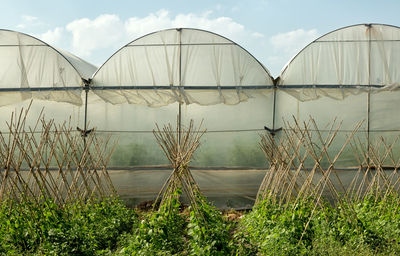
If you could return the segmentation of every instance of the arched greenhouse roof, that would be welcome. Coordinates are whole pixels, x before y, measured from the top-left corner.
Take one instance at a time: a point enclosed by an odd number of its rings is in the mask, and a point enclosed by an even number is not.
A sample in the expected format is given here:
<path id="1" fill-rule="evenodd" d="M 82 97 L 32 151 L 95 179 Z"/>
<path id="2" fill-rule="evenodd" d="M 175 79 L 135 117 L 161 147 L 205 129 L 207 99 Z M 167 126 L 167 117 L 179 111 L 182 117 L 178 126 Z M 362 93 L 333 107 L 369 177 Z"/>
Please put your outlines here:
<path id="1" fill-rule="evenodd" d="M 114 104 L 126 102 L 151 106 L 161 106 L 176 102 L 195 103 L 203 105 L 208 105 L 221 103 L 230 104 L 236 104 L 249 98 L 255 93 L 268 93 L 273 86 L 273 80 L 265 67 L 247 51 L 237 44 L 230 40 L 217 34 L 197 29 L 179 28 L 165 30 L 152 33 L 135 40 L 120 49 L 102 65 L 94 75 L 92 81 L 92 89 L 103 99 Z"/>
<path id="2" fill-rule="evenodd" d="M 77 105 L 81 105 L 82 101 L 80 96 L 84 83 L 82 79 L 89 79 L 97 69 L 95 66 L 71 54 L 64 51 L 58 50 L 38 39 L 29 35 L 18 32 L 7 30 L 0 30 L 0 91 L 2 91 L 0 98 L 0 105 L 7 105 L 31 98 L 68 102 Z"/>
<path id="3" fill-rule="evenodd" d="M 394 26 L 379 24 L 360 24 L 342 28 L 329 33 L 312 42 L 296 55 L 284 68 L 279 78 L 278 87 L 285 89 L 300 100 L 309 100 L 317 98 L 323 95 L 335 98 L 342 98 L 349 94 L 355 94 L 369 90 L 375 91 L 384 90 L 392 90 L 398 88 L 400 84 L 400 28 Z"/>

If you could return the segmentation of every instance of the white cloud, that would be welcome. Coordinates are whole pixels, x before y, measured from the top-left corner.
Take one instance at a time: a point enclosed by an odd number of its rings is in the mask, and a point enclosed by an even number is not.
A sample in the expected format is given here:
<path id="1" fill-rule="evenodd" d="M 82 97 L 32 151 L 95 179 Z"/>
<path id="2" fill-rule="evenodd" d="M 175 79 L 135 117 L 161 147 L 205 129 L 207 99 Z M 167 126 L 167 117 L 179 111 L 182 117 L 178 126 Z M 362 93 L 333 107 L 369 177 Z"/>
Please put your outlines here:
<path id="1" fill-rule="evenodd" d="M 312 29 L 307 31 L 303 29 L 299 29 L 285 33 L 282 33 L 275 35 L 270 38 L 270 41 L 273 47 L 287 54 L 295 54 L 318 37 L 318 33 L 316 29 Z"/>
<path id="2" fill-rule="evenodd" d="M 34 22 L 38 21 L 38 17 L 27 15 L 23 15 L 22 18 L 25 22 Z"/>
<path id="3" fill-rule="evenodd" d="M 144 17 L 132 17 L 122 22 L 118 15 L 107 14 L 101 15 L 94 19 L 83 18 L 70 22 L 66 27 L 66 31 L 71 33 L 72 37 L 72 45 L 71 50 L 78 55 L 86 58 L 90 57 L 93 52 L 101 49 L 110 50 L 110 55 L 120 47 L 139 37 L 149 33 L 169 28 L 182 27 L 195 28 L 207 30 L 220 34 L 240 44 L 252 40 L 258 40 L 264 36 L 260 33 L 256 32 L 248 31 L 240 24 L 228 17 L 212 17 L 212 11 L 208 11 L 200 14 L 191 13 L 172 16 L 167 10 L 162 9 L 157 12 L 151 13 Z"/>
<path id="4" fill-rule="evenodd" d="M 127 34 L 130 38 L 136 38 L 144 35 L 148 33 L 164 29 L 171 28 L 180 27 L 195 28 L 207 30 L 223 35 L 233 40 L 241 38 L 245 32 L 244 26 L 235 22 L 230 17 L 223 17 L 211 18 L 212 12 L 210 11 L 200 14 L 189 13 L 187 14 L 179 14 L 172 18 L 167 10 L 161 10 L 156 13 L 152 13 L 143 18 L 138 18 L 136 17 L 128 19 L 126 23 L 125 23 Z"/>
<path id="5" fill-rule="evenodd" d="M 279 71 L 303 48 L 317 38 L 320 35 L 316 29 L 307 30 L 301 29 L 296 30 L 277 34 L 271 37 L 269 41 L 273 48 L 273 52 L 266 59 L 266 64 L 270 69 L 272 74 L 275 76 L 279 75 Z"/>
<path id="6" fill-rule="evenodd" d="M 252 53 L 258 48 L 268 42 L 268 38 L 264 35 L 258 32 L 248 30 L 241 24 L 229 17 L 223 16 L 219 16 L 212 11 L 207 11 L 199 13 L 183 13 L 172 15 L 168 10 L 162 9 L 158 11 L 142 17 L 135 16 L 123 20 L 118 15 L 112 14 L 106 14 L 100 15 L 92 19 L 88 18 L 76 19 L 61 27 L 51 27 L 40 19 L 36 17 L 27 15 L 21 16 L 21 23 L 17 27 L 34 36 L 55 47 L 67 50 L 99 66 L 118 49 L 124 45 L 139 37 L 159 30 L 179 27 L 204 29 L 221 35 L 241 45 Z"/>
<path id="7" fill-rule="evenodd" d="M 266 37 L 262 34 L 258 32 L 253 32 L 252 35 L 253 36 L 256 38 L 264 38 Z"/>
<path id="8" fill-rule="evenodd" d="M 26 29 L 24 28 L 36 26 L 43 25 L 43 24 L 39 19 L 38 17 L 27 15 L 22 15 L 21 17 L 22 23 L 17 25 L 17 28 L 22 29 Z"/>
<path id="9" fill-rule="evenodd" d="M 119 43 L 124 37 L 125 32 L 124 30 L 124 26 L 120 19 L 117 15 L 105 14 L 99 16 L 93 20 L 86 18 L 75 20 L 70 23 L 66 26 L 67 31 L 72 32 L 72 50 L 77 54 L 85 57 L 90 55 L 92 51 L 98 49 L 107 48 Z"/>
<path id="10" fill-rule="evenodd" d="M 155 13 L 150 13 L 149 15 L 142 18 L 136 17 L 129 18 L 125 23 L 125 27 L 126 31 L 128 37 L 132 40 L 149 33 L 163 29 L 170 28 L 172 23 L 171 19 L 169 16 L 169 12 L 165 10 L 161 10 Z"/>
<path id="11" fill-rule="evenodd" d="M 61 27 L 56 27 L 55 29 L 51 30 L 49 30 L 46 32 L 37 36 L 39 38 L 45 42 L 50 45 L 54 45 L 58 44 L 63 36 L 64 32 L 64 29 Z"/>

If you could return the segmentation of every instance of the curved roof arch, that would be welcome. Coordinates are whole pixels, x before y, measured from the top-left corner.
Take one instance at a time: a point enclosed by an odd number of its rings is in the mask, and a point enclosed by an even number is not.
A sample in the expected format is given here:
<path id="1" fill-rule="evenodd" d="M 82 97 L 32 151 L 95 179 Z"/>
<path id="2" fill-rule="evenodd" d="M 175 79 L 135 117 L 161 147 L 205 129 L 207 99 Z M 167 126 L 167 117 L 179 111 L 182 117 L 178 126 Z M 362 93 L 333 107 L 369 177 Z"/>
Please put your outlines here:
<path id="1" fill-rule="evenodd" d="M 111 89 L 138 89 L 142 90 L 151 89 L 162 90 L 177 89 L 181 92 L 185 90 L 205 90 L 249 88 L 254 89 L 271 88 L 274 84 L 269 72 L 258 60 L 242 47 L 227 38 L 205 30 L 186 28 L 174 28 L 150 33 L 131 42 L 124 46 L 115 53 L 97 70 L 92 79 L 92 88 L 98 91 L 102 88 Z M 170 98 L 166 101 L 170 102 L 180 101 L 173 95 L 174 99 Z M 188 103 L 195 102 L 185 99 Z"/>
<path id="2" fill-rule="evenodd" d="M 0 29 L 0 67 L 0 91 L 3 91 L 2 98 L 9 98 L 9 103 L 2 102 L 0 105 L 3 105 L 12 103 L 12 97 L 4 96 L 6 92 L 13 93 L 15 97 L 14 101 L 23 100 L 29 98 L 40 98 L 50 100 L 64 101 L 80 105 L 81 103 L 80 92 L 72 92 L 75 90 L 81 90 L 84 83 L 81 79 L 89 79 L 97 68 L 93 65 L 85 61 L 70 53 L 55 48 L 35 37 L 19 32 Z M 55 93 L 55 91 L 70 91 L 63 96 L 59 93 Z"/>
<path id="3" fill-rule="evenodd" d="M 278 86 L 282 88 L 352 88 L 360 89 L 372 87 L 377 88 L 388 87 L 392 88 L 400 85 L 400 28 L 395 26 L 380 24 L 359 24 L 338 29 L 328 33 L 320 37 L 312 42 L 300 51 L 284 68 L 279 77 Z"/>

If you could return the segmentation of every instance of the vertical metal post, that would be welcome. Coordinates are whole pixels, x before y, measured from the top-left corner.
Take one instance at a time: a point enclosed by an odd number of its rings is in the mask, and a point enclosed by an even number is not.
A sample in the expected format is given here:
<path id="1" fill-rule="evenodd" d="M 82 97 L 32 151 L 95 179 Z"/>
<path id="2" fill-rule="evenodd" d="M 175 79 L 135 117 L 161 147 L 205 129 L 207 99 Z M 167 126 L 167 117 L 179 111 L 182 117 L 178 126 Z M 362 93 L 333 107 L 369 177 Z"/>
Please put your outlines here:
<path id="1" fill-rule="evenodd" d="M 85 88 L 84 86 L 85 92 L 85 103 L 84 109 L 85 107 L 84 114 L 84 127 L 83 129 L 84 133 L 83 137 L 84 147 L 86 150 L 86 142 L 87 124 L 88 106 L 88 101 L 89 85 L 90 81 L 86 81 L 85 79 Z"/>
<path id="2" fill-rule="evenodd" d="M 181 125 L 181 105 L 182 105 L 180 101 L 179 103 L 178 118 L 178 142 L 180 145 L 181 139 L 181 131 L 182 133 L 181 127 L 182 123 Z"/>
<path id="3" fill-rule="evenodd" d="M 273 94 L 273 115 L 272 128 L 275 132 L 276 127 L 275 126 L 276 110 L 276 91 L 277 89 L 274 81 Z"/>
<path id="4" fill-rule="evenodd" d="M 372 26 L 371 24 L 367 24 L 368 34 L 368 87 L 367 106 L 367 154 L 367 163 L 369 166 L 370 159 L 369 155 L 370 151 L 370 107 L 371 87 L 371 30 Z"/>
<path id="5" fill-rule="evenodd" d="M 277 85 L 277 81 L 276 78 L 273 82 L 273 112 L 272 129 L 273 131 L 272 136 L 274 139 L 275 141 L 275 131 L 276 127 L 275 123 L 276 113 L 276 101 Z M 274 148 L 271 153 L 271 156 L 274 157 L 275 149 L 276 148 Z"/>
<path id="6" fill-rule="evenodd" d="M 178 30 L 179 40 L 179 67 L 178 71 L 179 77 L 179 101 L 178 120 L 178 140 L 179 146 L 181 141 L 182 123 L 182 114 L 181 107 L 182 109 L 181 94 L 181 87 L 182 83 L 181 79 L 181 68 L 182 60 L 181 47 L 182 49 L 181 40 L 181 33 L 182 29 L 178 27 L 177 32 Z"/>

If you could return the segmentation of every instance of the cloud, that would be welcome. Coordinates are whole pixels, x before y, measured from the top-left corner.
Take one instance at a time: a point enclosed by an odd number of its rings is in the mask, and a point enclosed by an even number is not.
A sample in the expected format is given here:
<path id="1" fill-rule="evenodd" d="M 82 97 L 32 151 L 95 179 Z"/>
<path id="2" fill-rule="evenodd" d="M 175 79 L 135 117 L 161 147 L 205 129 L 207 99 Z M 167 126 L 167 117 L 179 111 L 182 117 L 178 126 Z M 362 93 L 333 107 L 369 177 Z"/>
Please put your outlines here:
<path id="1" fill-rule="evenodd" d="M 262 34 L 256 31 L 251 31 L 247 29 L 241 24 L 229 17 L 217 15 L 212 10 L 198 13 L 183 13 L 172 15 L 168 10 L 163 9 L 141 17 L 136 16 L 124 19 L 115 14 L 103 14 L 91 19 L 89 18 L 81 18 L 72 21 L 63 26 L 52 27 L 36 17 L 27 15 L 21 16 L 22 23 L 17 28 L 22 28 L 28 33 L 38 38 L 51 45 L 71 52 L 97 65 L 101 65 L 108 58 L 119 48 L 140 37 L 153 32 L 165 29 L 181 27 L 186 28 L 194 28 L 206 30 L 219 34 L 235 42 L 254 53 L 254 49 L 264 47 L 269 38 Z"/>
<path id="2" fill-rule="evenodd" d="M 272 70 L 272 74 L 276 75 L 280 74 L 278 72 L 289 62 L 295 55 L 307 45 L 317 38 L 318 38 L 319 34 L 316 29 L 307 30 L 301 29 L 290 31 L 285 33 L 281 33 L 271 36 L 269 40 L 273 50 L 271 54 L 266 59 L 267 64 Z"/>
<path id="3" fill-rule="evenodd" d="M 171 28 L 172 21 L 169 15 L 169 12 L 165 10 L 161 10 L 155 13 L 150 13 L 149 15 L 142 18 L 136 17 L 132 17 L 128 19 L 125 23 L 125 29 L 128 37 L 132 40 L 149 33 L 163 29 Z"/>
<path id="4" fill-rule="evenodd" d="M 258 32 L 253 32 L 252 35 L 253 36 L 256 38 L 264 38 L 266 37 L 262 34 Z"/>
<path id="5" fill-rule="evenodd" d="M 48 30 L 48 31 L 42 34 L 36 36 L 45 42 L 50 45 L 54 45 L 59 44 L 63 36 L 64 32 L 64 28 L 60 27 L 56 27 L 56 28 L 52 30 Z"/>
<path id="6" fill-rule="evenodd" d="M 285 33 L 282 33 L 275 35 L 270 38 L 270 42 L 275 49 L 282 51 L 287 54 L 295 54 L 318 37 L 318 33 L 316 29 L 307 30 L 301 29 L 296 30 Z"/>
<path id="7" fill-rule="evenodd" d="M 124 37 L 124 27 L 123 23 L 117 15 L 105 14 L 99 16 L 93 20 L 86 18 L 75 20 L 70 23 L 66 26 L 66 30 L 72 34 L 72 50 L 77 54 L 84 57 L 90 56 L 93 50 L 107 48 L 119 43 Z"/>
<path id="8" fill-rule="evenodd" d="M 131 38 L 136 38 L 151 32 L 169 28 L 182 27 L 202 29 L 212 31 L 227 37 L 233 40 L 241 38 L 245 32 L 244 26 L 234 21 L 228 17 L 223 17 L 211 18 L 212 10 L 201 14 L 187 13 L 189 14 L 179 14 L 172 18 L 167 10 L 161 10 L 155 13 L 152 13 L 147 16 L 142 18 L 134 17 L 127 20 L 125 24 L 127 35 Z"/>
<path id="9" fill-rule="evenodd" d="M 28 27 L 39 26 L 44 24 L 39 20 L 39 18 L 38 17 L 27 15 L 22 15 L 21 17 L 22 23 L 18 24 L 17 27 L 17 28 L 22 29 L 24 29 Z"/>
<path id="10" fill-rule="evenodd" d="M 154 13 L 151 13 L 143 17 L 132 17 L 122 21 L 119 16 L 112 14 L 104 14 L 92 19 L 84 18 L 73 21 L 66 25 L 66 31 L 72 36 L 71 51 L 80 56 L 87 58 L 91 56 L 94 52 L 98 53 L 101 49 L 109 51 L 110 56 L 116 50 L 131 41 L 149 33 L 165 29 L 179 27 L 185 27 L 202 29 L 211 31 L 222 35 L 238 43 L 246 42 L 253 39 L 257 40 L 264 37 L 262 33 L 247 31 L 244 26 L 227 17 L 213 17 L 213 12 L 209 11 L 198 14 L 192 13 L 172 15 L 166 9 L 162 9 Z"/>
<path id="11" fill-rule="evenodd" d="M 36 22 L 38 21 L 38 17 L 26 15 L 23 15 L 22 18 L 25 22 Z"/>

